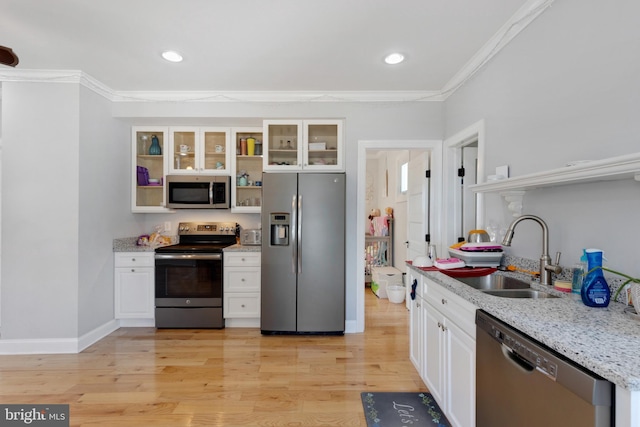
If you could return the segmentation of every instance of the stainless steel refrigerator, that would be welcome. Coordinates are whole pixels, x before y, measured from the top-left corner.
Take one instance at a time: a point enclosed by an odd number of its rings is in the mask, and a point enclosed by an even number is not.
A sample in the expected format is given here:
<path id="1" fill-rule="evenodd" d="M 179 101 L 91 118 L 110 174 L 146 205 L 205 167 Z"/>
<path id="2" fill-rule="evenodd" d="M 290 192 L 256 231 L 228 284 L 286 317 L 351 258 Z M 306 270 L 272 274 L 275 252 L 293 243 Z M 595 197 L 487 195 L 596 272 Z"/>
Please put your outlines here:
<path id="1" fill-rule="evenodd" d="M 345 326 L 345 173 L 272 173 L 264 172 L 263 176 L 262 213 L 261 312 L 261 330 L 262 334 L 290 333 L 343 334 Z"/>

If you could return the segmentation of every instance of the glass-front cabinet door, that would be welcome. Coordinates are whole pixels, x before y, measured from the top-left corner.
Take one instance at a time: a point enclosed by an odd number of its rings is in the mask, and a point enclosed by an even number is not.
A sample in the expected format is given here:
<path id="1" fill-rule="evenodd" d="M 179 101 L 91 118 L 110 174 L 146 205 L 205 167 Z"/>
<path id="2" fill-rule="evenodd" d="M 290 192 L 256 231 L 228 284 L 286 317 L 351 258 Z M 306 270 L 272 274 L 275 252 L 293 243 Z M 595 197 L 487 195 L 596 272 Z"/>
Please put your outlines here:
<path id="1" fill-rule="evenodd" d="M 302 122 L 294 120 L 264 120 L 264 170 L 280 171 L 284 171 L 288 170 L 293 171 L 302 169 L 302 141 L 303 137 L 302 128 Z"/>
<path id="2" fill-rule="evenodd" d="M 303 169 L 319 171 L 344 171 L 343 156 L 342 120 L 304 120 L 303 149 Z"/>
<path id="3" fill-rule="evenodd" d="M 169 167 L 170 173 L 177 174 L 229 174 L 229 128 L 207 128 L 173 127 L 169 129 L 170 136 L 170 159 L 171 163 Z"/>
<path id="4" fill-rule="evenodd" d="M 132 176 L 132 212 L 139 212 L 146 213 L 167 211 L 165 204 L 164 179 L 167 169 L 167 151 L 168 131 L 166 127 L 132 127 L 132 157 L 133 161 Z"/>
<path id="5" fill-rule="evenodd" d="M 169 158 L 170 162 L 169 169 L 171 174 L 180 173 L 199 173 L 196 154 L 199 143 L 199 136 L 197 128 L 185 128 L 173 127 L 169 129 L 170 134 L 169 147 L 170 154 Z"/>
<path id="6" fill-rule="evenodd" d="M 249 127 L 245 128 L 236 128 L 232 129 L 232 140 L 235 145 L 234 161 L 232 161 L 232 191 L 231 208 L 232 212 L 257 213 L 261 212 L 262 198 L 262 190 L 261 183 L 263 167 L 263 128 L 259 127 Z"/>
<path id="7" fill-rule="evenodd" d="M 326 171 L 344 171 L 343 125 L 343 120 L 313 119 L 311 120 L 264 120 L 265 146 L 264 171 L 301 171 L 306 170 L 319 172 Z"/>

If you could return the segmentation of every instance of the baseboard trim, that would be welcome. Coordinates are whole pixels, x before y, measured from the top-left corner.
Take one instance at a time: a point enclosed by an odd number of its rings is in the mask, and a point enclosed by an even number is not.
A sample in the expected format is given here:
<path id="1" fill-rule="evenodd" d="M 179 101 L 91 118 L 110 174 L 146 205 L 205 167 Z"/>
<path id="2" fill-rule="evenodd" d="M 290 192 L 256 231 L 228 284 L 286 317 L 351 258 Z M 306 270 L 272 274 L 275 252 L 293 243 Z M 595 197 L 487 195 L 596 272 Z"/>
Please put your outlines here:
<path id="1" fill-rule="evenodd" d="M 111 320 L 103 325 L 98 327 L 87 333 L 82 336 L 78 339 L 77 352 L 78 353 L 84 350 L 95 343 L 99 341 L 113 332 L 117 330 L 120 326 L 116 320 Z"/>
<path id="2" fill-rule="evenodd" d="M 345 333 L 358 333 L 357 326 L 357 321 L 355 320 L 346 320 L 345 323 Z"/>
<path id="3" fill-rule="evenodd" d="M 134 318 L 128 319 L 119 319 L 118 321 L 119 327 L 155 327 L 155 319 L 141 318 L 140 319 Z"/>
<path id="4" fill-rule="evenodd" d="M 38 354 L 76 354 L 97 342 L 119 328 L 118 324 L 114 319 L 77 338 L 57 338 L 35 339 L 4 339 L 0 340 L 0 355 L 15 355 Z"/>

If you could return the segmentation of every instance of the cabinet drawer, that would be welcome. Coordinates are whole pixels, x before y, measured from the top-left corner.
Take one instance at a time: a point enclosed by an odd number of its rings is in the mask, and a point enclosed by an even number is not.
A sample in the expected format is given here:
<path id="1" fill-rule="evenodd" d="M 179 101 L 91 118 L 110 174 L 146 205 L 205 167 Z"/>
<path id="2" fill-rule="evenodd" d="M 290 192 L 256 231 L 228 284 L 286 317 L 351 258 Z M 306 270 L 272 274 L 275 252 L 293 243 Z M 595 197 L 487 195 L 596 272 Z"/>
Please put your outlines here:
<path id="1" fill-rule="evenodd" d="M 114 258 L 114 267 L 153 267 L 155 260 L 155 252 L 123 252 L 121 253 L 115 253 Z"/>
<path id="2" fill-rule="evenodd" d="M 477 307 L 434 282 L 425 278 L 426 295 L 425 299 L 429 302 L 443 314 L 455 323 L 468 334 L 475 339 L 475 312 Z"/>
<path id="3" fill-rule="evenodd" d="M 224 266 L 260 266 L 261 260 L 261 252 L 228 252 L 224 254 Z"/>
<path id="4" fill-rule="evenodd" d="M 224 272 L 224 292 L 259 292 L 260 290 L 261 271 L 259 267 L 249 267 L 245 268 L 237 267 L 225 267 Z"/>
<path id="5" fill-rule="evenodd" d="M 237 294 L 233 293 L 229 293 L 224 295 L 224 318 L 255 318 L 260 317 L 260 294 L 258 293 Z"/>

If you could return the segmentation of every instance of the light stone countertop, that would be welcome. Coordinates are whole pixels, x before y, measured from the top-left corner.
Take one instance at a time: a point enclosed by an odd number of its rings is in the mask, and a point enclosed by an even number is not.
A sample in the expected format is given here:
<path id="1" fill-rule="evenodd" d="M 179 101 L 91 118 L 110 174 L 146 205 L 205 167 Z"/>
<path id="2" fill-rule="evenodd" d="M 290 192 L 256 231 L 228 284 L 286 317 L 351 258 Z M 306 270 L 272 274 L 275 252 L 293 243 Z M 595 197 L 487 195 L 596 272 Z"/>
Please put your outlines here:
<path id="1" fill-rule="evenodd" d="M 223 249 L 224 252 L 261 252 L 261 246 L 259 245 L 244 245 L 237 244 L 230 246 Z"/>
<path id="2" fill-rule="evenodd" d="M 146 246 L 139 246 L 136 244 L 137 240 L 137 237 L 130 237 L 126 238 L 117 238 L 113 240 L 113 252 L 154 252 L 156 247 Z"/>
<path id="3" fill-rule="evenodd" d="M 633 391 L 640 391 L 640 322 L 623 312 L 625 305 L 611 302 L 607 308 L 592 308 L 583 304 L 579 295 L 563 293 L 555 290 L 550 286 L 541 285 L 537 282 L 531 282 L 531 288 L 560 296 L 560 298 L 526 299 L 498 297 L 486 294 L 442 273 L 434 271 L 425 271 L 407 264 L 412 269 L 429 278 L 483 310 L 542 343 L 580 365 L 621 387 Z M 505 274 L 529 281 L 528 277 L 512 273 Z"/>
<path id="4" fill-rule="evenodd" d="M 137 237 L 129 237 L 127 238 L 117 238 L 113 240 L 113 252 L 154 252 L 156 247 L 148 246 L 140 246 L 136 245 Z M 225 252 L 261 252 L 261 246 L 235 244 L 224 249 Z"/>

